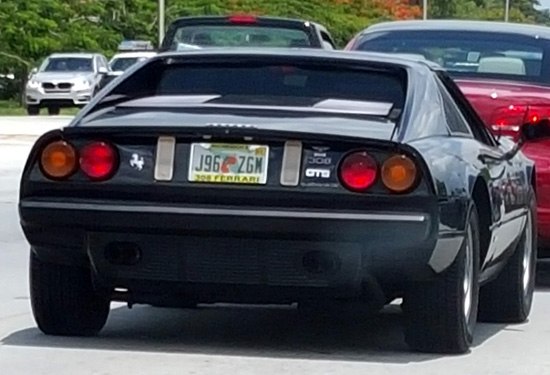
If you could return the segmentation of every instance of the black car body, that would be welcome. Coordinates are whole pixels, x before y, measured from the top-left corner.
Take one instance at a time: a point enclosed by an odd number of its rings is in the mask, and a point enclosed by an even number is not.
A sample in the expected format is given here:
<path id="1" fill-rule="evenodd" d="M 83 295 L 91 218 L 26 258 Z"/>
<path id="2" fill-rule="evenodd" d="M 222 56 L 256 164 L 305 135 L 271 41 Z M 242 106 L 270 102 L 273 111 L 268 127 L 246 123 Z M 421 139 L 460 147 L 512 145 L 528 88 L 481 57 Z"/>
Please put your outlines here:
<path id="1" fill-rule="evenodd" d="M 326 27 L 314 22 L 303 20 L 261 16 L 260 17 L 249 15 L 234 15 L 232 16 L 208 16 L 186 17 L 178 19 L 170 24 L 162 43 L 160 51 L 178 50 L 178 45 L 183 45 L 182 49 L 186 50 L 194 46 L 203 48 L 216 47 L 292 47 L 334 49 L 335 45 L 334 41 Z"/>
<path id="2" fill-rule="evenodd" d="M 31 288 L 35 316 L 42 331 L 55 334 L 94 334 L 103 327 L 111 300 L 167 306 L 179 306 L 218 302 L 269 303 L 364 301 L 378 308 L 401 296 L 408 316 L 407 341 L 415 350 L 464 352 L 471 342 L 481 284 L 480 316 L 487 320 L 524 321 L 531 306 L 534 267 L 533 164 L 510 144 L 498 145 L 446 73 L 426 63 L 373 54 L 295 50 L 204 51 L 162 54 L 131 70 L 123 80 L 105 90 L 65 128 L 44 134 L 35 144 L 24 171 L 20 191 L 20 223 L 31 246 Z"/>

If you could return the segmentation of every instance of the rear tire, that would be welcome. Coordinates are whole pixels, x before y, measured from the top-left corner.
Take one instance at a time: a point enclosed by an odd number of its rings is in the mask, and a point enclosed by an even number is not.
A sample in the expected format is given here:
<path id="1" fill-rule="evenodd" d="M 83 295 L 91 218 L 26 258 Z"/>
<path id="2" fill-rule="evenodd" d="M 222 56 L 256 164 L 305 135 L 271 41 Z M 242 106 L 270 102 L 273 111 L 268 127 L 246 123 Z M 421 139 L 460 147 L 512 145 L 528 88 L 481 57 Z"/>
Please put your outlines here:
<path id="1" fill-rule="evenodd" d="M 453 264 L 441 275 L 434 280 L 427 282 L 413 284 L 406 293 L 403 306 L 406 316 L 405 340 L 412 349 L 422 352 L 435 353 L 462 353 L 467 352 L 473 340 L 473 334 L 476 323 L 479 292 L 479 259 L 480 249 L 478 217 L 476 207 L 472 206 L 466 228 L 467 236 Z"/>
<path id="2" fill-rule="evenodd" d="M 40 114 L 40 107 L 38 106 L 31 105 L 27 106 L 27 114 L 30 116 L 36 116 Z"/>
<path id="3" fill-rule="evenodd" d="M 507 264 L 496 279 L 481 288 L 480 297 L 479 320 L 484 322 L 501 323 L 522 323 L 527 319 L 531 310 L 535 285 L 537 250 L 536 221 L 536 201 L 532 193 L 525 229 L 514 253 L 510 258 Z"/>
<path id="4" fill-rule="evenodd" d="M 91 273 L 88 269 L 70 266 L 48 263 L 40 260 L 31 249 L 30 264 L 30 292 L 32 309 L 35 320 L 41 331 L 50 335 L 77 336 L 89 336 L 96 335 L 105 325 L 109 312 L 110 301 L 107 295 L 99 295 L 93 287 Z"/>
<path id="5" fill-rule="evenodd" d="M 58 107 L 48 107 L 48 114 L 51 116 L 56 116 L 60 114 L 60 108 Z"/>

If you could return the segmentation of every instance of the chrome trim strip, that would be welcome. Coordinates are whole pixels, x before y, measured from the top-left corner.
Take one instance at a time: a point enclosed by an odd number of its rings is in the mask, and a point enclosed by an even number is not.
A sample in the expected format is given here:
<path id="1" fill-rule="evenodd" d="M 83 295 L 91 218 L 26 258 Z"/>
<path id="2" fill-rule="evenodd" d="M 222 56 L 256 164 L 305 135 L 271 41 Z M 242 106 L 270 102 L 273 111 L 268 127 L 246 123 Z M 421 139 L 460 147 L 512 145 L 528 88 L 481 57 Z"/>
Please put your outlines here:
<path id="1" fill-rule="evenodd" d="M 283 186 L 298 186 L 300 179 L 301 166 L 302 152 L 302 141 L 285 141 L 280 180 L 280 184 Z"/>
<path id="2" fill-rule="evenodd" d="M 76 210 L 104 211 L 115 212 L 142 213 L 159 213 L 216 216 L 254 217 L 275 218 L 304 219 L 320 219 L 356 221 L 410 222 L 419 223 L 426 222 L 428 218 L 426 214 L 384 213 L 348 213 L 309 211 L 260 210 L 242 209 L 214 208 L 180 207 L 153 206 L 135 205 L 114 205 L 87 203 L 41 202 L 31 201 L 27 201 L 20 204 L 22 208 L 45 209 Z"/>
<path id="3" fill-rule="evenodd" d="M 176 139 L 175 137 L 167 136 L 160 136 L 157 143 L 156 156 L 154 172 L 154 176 L 155 180 L 160 181 L 171 181 L 173 177 Z"/>
<path id="4" fill-rule="evenodd" d="M 132 100 L 127 102 L 121 103 L 119 107 L 139 106 L 143 108 L 154 108 L 160 105 L 165 106 L 176 106 L 180 108 L 224 109 L 229 108 L 267 110 L 272 110 L 292 112 L 304 112 L 334 114 L 347 114 L 388 117 L 395 103 L 364 101 L 353 101 L 339 100 L 325 101 L 313 106 L 278 106 L 270 105 L 236 104 L 211 103 L 203 101 L 210 99 L 207 95 L 198 95 L 187 99 L 185 95 L 175 96 L 160 95 L 153 98 L 155 99 L 148 98 Z M 348 105 L 343 107 L 346 101 Z"/>

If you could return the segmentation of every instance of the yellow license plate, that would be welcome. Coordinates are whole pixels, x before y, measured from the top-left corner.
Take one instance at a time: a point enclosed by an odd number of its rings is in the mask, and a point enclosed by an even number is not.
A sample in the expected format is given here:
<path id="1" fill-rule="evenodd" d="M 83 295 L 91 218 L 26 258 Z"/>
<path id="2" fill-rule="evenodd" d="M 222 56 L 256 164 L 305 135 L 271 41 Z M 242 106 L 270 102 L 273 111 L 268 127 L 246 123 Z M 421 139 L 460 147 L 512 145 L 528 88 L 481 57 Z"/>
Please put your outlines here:
<path id="1" fill-rule="evenodd" d="M 267 176 L 269 155 L 269 147 L 265 145 L 233 144 L 211 143 L 195 143 L 191 145 L 191 151 L 189 167 L 188 180 L 192 182 L 215 183 L 250 184 L 266 184 L 267 180 Z"/>

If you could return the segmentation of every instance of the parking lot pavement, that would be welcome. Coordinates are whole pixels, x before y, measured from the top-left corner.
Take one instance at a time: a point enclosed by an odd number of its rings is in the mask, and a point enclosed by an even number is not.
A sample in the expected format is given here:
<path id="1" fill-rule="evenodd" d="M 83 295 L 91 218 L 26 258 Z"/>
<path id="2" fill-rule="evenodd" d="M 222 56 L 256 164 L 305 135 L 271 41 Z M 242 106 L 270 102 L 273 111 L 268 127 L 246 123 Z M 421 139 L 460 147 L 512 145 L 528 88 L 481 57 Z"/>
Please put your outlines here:
<path id="1" fill-rule="evenodd" d="M 30 117 L 24 116 L 15 116 L 11 117 L 0 117 L 0 143 L 13 142 L 27 142 L 35 139 L 42 134 L 50 130 L 62 127 L 68 125 L 72 118 L 71 116 L 51 116 L 53 117 L 37 116 Z"/>
<path id="2" fill-rule="evenodd" d="M 544 265 L 539 274 L 548 287 L 540 284 L 535 295 L 534 307 L 529 322 L 519 325 L 479 324 L 471 353 L 463 356 L 428 355 L 409 352 L 403 341 L 403 317 L 398 307 L 393 307 L 376 316 L 367 316 L 357 313 L 311 317 L 290 308 L 272 308 L 217 306 L 207 306 L 194 310 L 161 309 L 139 305 L 130 310 L 120 304 L 113 305 L 111 315 L 105 330 L 97 338 L 49 337 L 38 332 L 30 312 L 28 285 L 28 246 L 19 227 L 16 204 L 19 176 L 31 144 L 22 140 L 16 143 L 0 143 L 0 375 L 55 375 L 184 374 L 257 375 L 324 374 L 501 375 L 550 375 L 550 357 L 547 350 L 550 337 L 550 267 Z"/>

